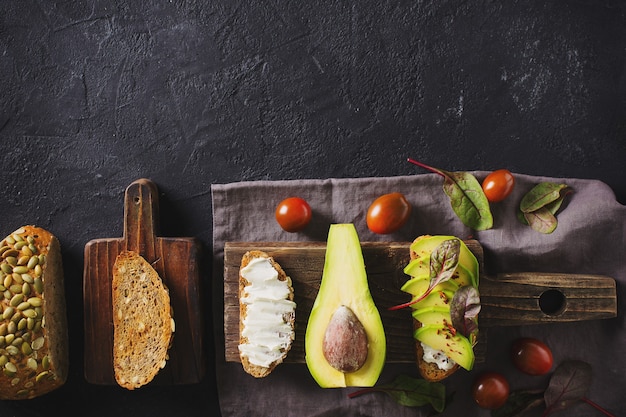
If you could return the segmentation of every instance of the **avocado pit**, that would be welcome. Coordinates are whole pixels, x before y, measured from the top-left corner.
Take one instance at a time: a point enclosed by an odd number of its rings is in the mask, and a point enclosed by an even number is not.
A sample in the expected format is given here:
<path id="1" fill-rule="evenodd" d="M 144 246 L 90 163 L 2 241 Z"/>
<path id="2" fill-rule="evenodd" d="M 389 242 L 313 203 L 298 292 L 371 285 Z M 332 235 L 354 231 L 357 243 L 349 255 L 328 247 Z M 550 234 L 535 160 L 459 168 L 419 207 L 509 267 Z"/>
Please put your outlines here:
<path id="1" fill-rule="evenodd" d="M 325 358 L 332 367 L 344 373 L 354 372 L 360 369 L 366 363 L 368 352 L 368 338 L 364 327 L 352 310 L 345 305 L 341 305 L 336 309 L 331 318 L 325 332 L 323 340 L 323 353 Z"/>

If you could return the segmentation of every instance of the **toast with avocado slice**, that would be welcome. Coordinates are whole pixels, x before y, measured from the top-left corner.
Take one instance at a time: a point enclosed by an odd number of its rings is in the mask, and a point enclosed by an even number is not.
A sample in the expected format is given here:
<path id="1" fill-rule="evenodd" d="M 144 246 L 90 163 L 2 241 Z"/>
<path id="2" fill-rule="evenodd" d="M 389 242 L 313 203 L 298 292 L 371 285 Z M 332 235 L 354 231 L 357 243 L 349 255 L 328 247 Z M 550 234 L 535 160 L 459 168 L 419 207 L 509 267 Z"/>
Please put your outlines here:
<path id="1" fill-rule="evenodd" d="M 460 239 L 459 241 L 458 262 L 450 278 L 439 283 L 431 288 L 430 258 L 434 251 L 444 242 L 458 238 L 451 236 L 438 236 L 424 235 L 415 239 L 410 247 L 410 262 L 405 271 L 411 277 L 401 289 L 411 294 L 418 301 L 410 305 L 413 310 L 413 323 L 417 365 L 422 378 L 433 382 L 440 381 L 454 374 L 459 368 L 472 369 L 474 362 L 473 344 L 476 337 L 468 338 L 453 327 L 451 308 L 454 296 L 461 287 L 468 286 L 478 287 L 478 264 L 474 256 Z M 424 296 L 425 291 L 431 291 L 428 295 Z"/>

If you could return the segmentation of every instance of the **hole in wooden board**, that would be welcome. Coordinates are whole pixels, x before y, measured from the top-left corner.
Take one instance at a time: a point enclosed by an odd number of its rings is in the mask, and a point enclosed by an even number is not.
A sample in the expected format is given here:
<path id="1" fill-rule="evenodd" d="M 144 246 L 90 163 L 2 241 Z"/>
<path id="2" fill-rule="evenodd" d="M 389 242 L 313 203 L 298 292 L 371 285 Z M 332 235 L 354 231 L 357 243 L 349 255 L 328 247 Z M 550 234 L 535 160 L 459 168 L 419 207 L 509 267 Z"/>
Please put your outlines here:
<path id="1" fill-rule="evenodd" d="M 546 314 L 551 316 L 555 316 L 559 315 L 564 312 L 566 305 L 566 298 L 564 294 L 560 291 L 556 289 L 550 289 L 545 291 L 540 295 L 539 300 L 539 306 L 542 312 Z"/>

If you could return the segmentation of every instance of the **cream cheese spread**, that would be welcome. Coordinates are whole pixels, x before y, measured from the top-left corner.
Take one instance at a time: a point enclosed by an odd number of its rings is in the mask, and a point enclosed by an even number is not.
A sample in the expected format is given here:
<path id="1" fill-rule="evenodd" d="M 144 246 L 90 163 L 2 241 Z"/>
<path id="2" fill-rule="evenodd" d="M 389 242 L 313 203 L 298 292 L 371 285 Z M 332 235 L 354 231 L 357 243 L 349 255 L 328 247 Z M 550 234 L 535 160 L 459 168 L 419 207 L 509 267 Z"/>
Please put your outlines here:
<path id="1" fill-rule="evenodd" d="M 278 273 L 267 258 L 255 258 L 245 267 L 241 269 L 241 274 L 249 283 L 243 290 L 241 302 L 245 304 L 247 309 L 246 316 L 243 320 L 242 336 L 246 338 L 248 342 L 239 345 L 240 354 L 246 357 L 250 363 L 257 366 L 266 367 L 279 360 L 290 346 L 295 336 L 294 331 L 290 323 L 295 314 L 296 304 L 288 298 L 291 291 L 289 282 L 278 280 Z"/>
<path id="2" fill-rule="evenodd" d="M 455 366 L 456 362 L 448 357 L 443 351 L 431 348 L 431 347 L 423 343 L 421 343 L 424 352 L 423 357 L 423 361 L 430 363 L 435 363 L 438 367 L 440 369 L 445 371 L 449 370 Z"/>

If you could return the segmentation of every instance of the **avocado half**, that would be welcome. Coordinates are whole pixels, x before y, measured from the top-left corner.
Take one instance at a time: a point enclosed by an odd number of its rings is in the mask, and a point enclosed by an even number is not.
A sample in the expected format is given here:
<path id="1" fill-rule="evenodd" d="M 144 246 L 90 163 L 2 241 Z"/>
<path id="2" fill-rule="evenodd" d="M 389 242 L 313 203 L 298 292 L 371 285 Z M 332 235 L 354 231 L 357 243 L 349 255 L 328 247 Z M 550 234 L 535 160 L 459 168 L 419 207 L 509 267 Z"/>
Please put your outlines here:
<path id="1" fill-rule="evenodd" d="M 386 339 L 380 314 L 371 296 L 359 239 L 354 224 L 332 224 L 329 229 L 324 267 L 320 287 L 309 317 L 305 335 L 305 358 L 310 373 L 320 387 L 329 388 L 354 386 L 355 387 L 371 387 L 377 382 L 384 365 L 386 354 Z M 368 345 L 367 357 L 361 368 L 353 372 L 343 372 L 331 366 L 325 356 L 322 348 L 326 330 L 334 313 L 342 306 L 348 307 L 356 316 L 365 329 Z"/>

